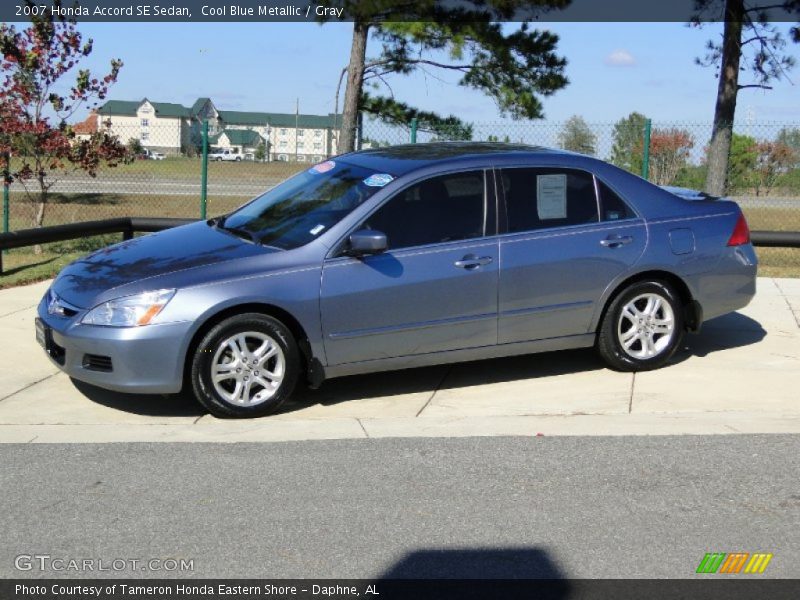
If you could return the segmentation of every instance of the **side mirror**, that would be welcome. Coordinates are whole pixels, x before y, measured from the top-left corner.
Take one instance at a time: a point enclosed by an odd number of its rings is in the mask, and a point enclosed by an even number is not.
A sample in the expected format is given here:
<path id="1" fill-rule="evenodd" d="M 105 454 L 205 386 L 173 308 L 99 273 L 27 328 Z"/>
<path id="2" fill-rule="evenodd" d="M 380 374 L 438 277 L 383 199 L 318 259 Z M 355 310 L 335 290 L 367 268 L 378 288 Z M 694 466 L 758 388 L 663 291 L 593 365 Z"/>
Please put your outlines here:
<path id="1" fill-rule="evenodd" d="M 359 257 L 367 255 L 378 254 L 386 251 L 388 247 L 388 243 L 386 235 L 379 231 L 365 229 L 352 233 L 349 238 L 349 246 L 348 253 L 350 256 Z"/>

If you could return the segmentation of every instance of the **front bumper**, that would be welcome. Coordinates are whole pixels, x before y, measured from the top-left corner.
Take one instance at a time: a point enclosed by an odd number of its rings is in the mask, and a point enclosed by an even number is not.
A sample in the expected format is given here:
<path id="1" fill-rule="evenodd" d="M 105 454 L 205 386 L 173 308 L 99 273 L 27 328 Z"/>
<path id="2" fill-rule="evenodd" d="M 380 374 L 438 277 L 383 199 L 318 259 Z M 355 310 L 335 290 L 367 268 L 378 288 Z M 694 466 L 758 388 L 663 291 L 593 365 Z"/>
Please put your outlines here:
<path id="1" fill-rule="evenodd" d="M 182 387 L 186 349 L 191 334 L 192 322 L 168 323 L 126 328 L 108 327 L 79 324 L 84 312 L 68 318 L 48 314 L 46 296 L 38 306 L 38 317 L 49 329 L 47 354 L 52 362 L 70 377 L 103 388 L 120 392 L 143 393 L 178 393 Z M 99 361 L 90 357 L 99 357 L 104 360 Z"/>

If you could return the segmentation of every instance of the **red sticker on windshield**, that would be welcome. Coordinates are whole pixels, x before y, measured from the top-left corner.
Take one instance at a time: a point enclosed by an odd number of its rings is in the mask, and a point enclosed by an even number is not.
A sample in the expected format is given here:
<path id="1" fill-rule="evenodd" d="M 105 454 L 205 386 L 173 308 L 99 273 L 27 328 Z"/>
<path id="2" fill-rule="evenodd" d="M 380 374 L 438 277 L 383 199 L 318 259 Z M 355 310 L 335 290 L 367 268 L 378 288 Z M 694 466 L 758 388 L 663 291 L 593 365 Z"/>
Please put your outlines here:
<path id="1" fill-rule="evenodd" d="M 329 160 L 324 162 L 320 163 L 309 169 L 309 172 L 316 173 L 324 173 L 331 170 L 336 167 L 335 161 Z"/>

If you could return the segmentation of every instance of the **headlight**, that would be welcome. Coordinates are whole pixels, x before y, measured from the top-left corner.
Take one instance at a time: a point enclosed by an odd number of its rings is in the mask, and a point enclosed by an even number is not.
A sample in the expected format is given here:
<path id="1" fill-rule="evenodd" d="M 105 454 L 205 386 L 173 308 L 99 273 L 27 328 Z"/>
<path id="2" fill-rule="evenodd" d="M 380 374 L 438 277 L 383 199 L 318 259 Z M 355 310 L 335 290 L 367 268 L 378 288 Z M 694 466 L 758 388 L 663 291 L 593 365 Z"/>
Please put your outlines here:
<path id="1" fill-rule="evenodd" d="M 174 295 L 176 290 L 161 290 L 110 300 L 91 309 L 82 319 L 82 323 L 86 324 L 121 327 L 127 327 L 147 325 L 158 315 Z"/>

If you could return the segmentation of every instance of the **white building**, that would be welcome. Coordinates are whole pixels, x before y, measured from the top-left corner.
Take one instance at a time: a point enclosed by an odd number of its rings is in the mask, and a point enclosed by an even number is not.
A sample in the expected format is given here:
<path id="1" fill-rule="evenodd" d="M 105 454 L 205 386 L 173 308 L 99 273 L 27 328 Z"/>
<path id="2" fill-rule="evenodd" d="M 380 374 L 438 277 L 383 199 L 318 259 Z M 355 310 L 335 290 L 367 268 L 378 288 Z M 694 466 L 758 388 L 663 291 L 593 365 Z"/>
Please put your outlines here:
<path id="1" fill-rule="evenodd" d="M 334 116 L 281 113 L 249 112 L 218 110 L 210 98 L 199 98 L 190 109 L 179 104 L 154 102 L 146 99 L 139 101 L 108 101 L 97 110 L 98 123 L 107 127 L 126 144 L 131 138 L 140 140 L 143 146 L 152 150 L 172 155 L 191 152 L 202 144 L 202 124 L 205 119 L 209 121 L 209 136 L 214 146 L 236 148 L 241 152 L 255 152 L 261 145 L 270 160 L 316 162 L 336 153 L 336 140 L 333 128 Z"/>

